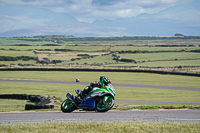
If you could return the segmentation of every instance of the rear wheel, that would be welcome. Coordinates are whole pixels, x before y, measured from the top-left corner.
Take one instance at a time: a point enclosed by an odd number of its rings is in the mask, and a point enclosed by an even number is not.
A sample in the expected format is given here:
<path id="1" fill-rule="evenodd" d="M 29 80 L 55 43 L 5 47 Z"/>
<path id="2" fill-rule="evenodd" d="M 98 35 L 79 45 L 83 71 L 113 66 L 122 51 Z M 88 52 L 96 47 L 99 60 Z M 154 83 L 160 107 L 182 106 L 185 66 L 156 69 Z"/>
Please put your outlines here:
<path id="1" fill-rule="evenodd" d="M 63 102 L 61 105 L 61 108 L 62 112 L 67 113 L 69 113 L 75 110 L 76 108 L 74 104 L 68 99 L 67 99 L 64 101 Z"/>
<path id="2" fill-rule="evenodd" d="M 100 98 L 96 106 L 96 111 L 101 112 L 105 112 L 109 110 L 114 106 L 114 102 L 113 97 L 109 96 L 104 96 Z M 105 102 L 104 98 L 107 97 Z"/>

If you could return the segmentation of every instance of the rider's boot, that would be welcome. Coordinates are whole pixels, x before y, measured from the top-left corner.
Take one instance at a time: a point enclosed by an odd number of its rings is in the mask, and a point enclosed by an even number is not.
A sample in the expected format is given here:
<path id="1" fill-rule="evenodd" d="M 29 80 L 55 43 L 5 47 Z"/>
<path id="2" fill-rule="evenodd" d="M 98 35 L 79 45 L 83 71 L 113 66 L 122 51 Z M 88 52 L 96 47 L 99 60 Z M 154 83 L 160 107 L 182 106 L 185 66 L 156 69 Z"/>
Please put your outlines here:
<path id="1" fill-rule="evenodd" d="M 80 96 L 76 96 L 75 98 L 75 102 L 79 104 L 80 103 L 82 103 L 82 98 L 81 100 Z"/>
<path id="2" fill-rule="evenodd" d="M 75 91 L 77 95 L 74 100 L 75 102 L 80 103 L 84 102 L 84 100 L 83 100 L 87 94 L 86 95 L 87 89 L 84 89 L 84 91 L 82 91 L 79 89 L 75 90 Z M 87 88 L 87 87 L 86 86 L 86 88 Z"/>

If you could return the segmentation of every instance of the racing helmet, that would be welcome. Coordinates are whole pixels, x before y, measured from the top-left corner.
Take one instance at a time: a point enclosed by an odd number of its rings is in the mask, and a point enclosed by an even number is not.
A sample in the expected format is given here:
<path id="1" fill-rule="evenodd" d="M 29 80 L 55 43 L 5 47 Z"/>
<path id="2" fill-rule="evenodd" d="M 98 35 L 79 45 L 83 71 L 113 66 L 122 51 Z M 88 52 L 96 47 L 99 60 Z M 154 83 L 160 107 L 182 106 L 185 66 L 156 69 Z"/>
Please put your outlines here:
<path id="1" fill-rule="evenodd" d="M 109 85 L 107 84 L 111 83 L 111 79 L 110 81 L 107 77 L 103 76 L 100 76 L 99 81 L 102 85 Z"/>

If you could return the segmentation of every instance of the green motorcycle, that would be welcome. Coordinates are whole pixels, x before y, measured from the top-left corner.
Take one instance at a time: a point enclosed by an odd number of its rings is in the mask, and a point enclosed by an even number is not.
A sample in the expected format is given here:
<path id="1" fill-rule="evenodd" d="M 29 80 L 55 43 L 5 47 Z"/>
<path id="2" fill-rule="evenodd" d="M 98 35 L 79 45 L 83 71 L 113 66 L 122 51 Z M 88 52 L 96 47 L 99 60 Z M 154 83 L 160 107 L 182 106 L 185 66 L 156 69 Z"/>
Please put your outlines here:
<path id="1" fill-rule="evenodd" d="M 109 85 L 99 88 L 93 88 L 93 90 L 84 98 L 83 99 L 80 103 L 78 102 L 76 102 L 72 99 L 75 99 L 78 95 L 77 96 L 73 96 L 71 93 L 67 93 L 66 95 L 67 99 L 63 101 L 62 105 L 61 103 L 61 108 L 62 112 L 67 113 L 73 112 L 74 110 L 78 109 L 82 109 L 86 111 L 87 111 L 105 112 L 111 109 L 114 105 L 115 95 L 116 95 L 115 90 L 111 84 L 107 84 Z M 78 89 L 79 93 L 81 90 Z"/>

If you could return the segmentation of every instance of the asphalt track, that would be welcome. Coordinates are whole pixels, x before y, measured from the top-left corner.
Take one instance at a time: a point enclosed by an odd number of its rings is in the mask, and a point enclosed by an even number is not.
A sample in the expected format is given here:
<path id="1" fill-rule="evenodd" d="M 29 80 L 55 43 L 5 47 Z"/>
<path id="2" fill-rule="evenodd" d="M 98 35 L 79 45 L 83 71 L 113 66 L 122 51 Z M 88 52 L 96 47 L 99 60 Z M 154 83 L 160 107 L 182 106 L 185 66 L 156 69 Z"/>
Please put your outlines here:
<path id="1" fill-rule="evenodd" d="M 171 86 L 155 85 L 150 85 L 134 84 L 130 84 L 116 83 L 112 83 L 113 86 L 130 87 L 142 88 L 146 88 L 163 89 L 179 90 L 192 91 L 200 91 L 200 87 L 189 87 L 175 86 Z M 0 83 L 1 81 L 12 82 L 22 82 L 41 83 L 45 83 L 62 84 L 73 84 L 88 85 L 91 83 L 89 82 L 80 82 L 66 81 L 60 81 L 44 80 L 38 80 L 22 79 L 12 79 L 0 78 Z M 173 104 L 200 104 L 200 102 L 183 102 L 167 101 L 144 101 L 128 100 L 114 100 L 117 102 L 126 102 L 143 103 L 156 103 Z"/>
<path id="2" fill-rule="evenodd" d="M 200 110 L 151 110 L 146 111 L 136 110 L 134 111 L 109 111 L 105 113 L 87 112 L 76 111 L 71 113 L 63 113 L 60 111 L 38 112 L 30 112 L 8 113 L 0 113 L 0 125 L 5 124 L 9 124 L 28 123 L 44 123 L 42 122 L 51 123 L 57 123 L 78 122 L 165 122 L 169 123 L 173 122 L 184 123 L 200 123 Z"/>

